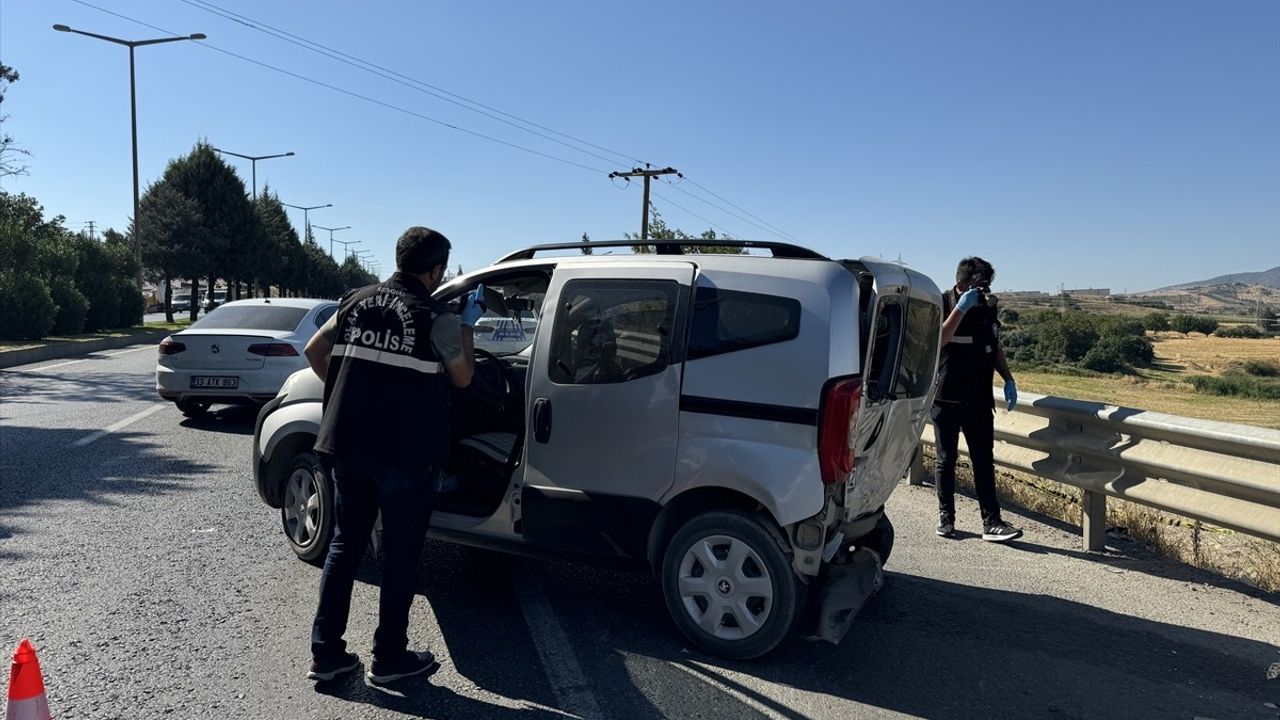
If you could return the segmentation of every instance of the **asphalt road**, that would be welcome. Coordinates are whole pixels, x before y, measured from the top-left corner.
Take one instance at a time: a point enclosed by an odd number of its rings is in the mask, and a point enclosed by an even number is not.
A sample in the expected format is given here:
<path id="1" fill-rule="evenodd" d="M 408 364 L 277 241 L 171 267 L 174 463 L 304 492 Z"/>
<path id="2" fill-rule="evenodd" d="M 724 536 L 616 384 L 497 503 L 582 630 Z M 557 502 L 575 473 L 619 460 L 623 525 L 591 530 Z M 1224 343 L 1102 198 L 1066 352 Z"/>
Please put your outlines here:
<path id="1" fill-rule="evenodd" d="M 885 584 L 839 647 L 793 638 L 764 660 L 741 664 L 708 657 L 687 648 L 667 616 L 654 579 L 596 568 L 509 558 L 429 542 L 410 630 L 413 646 L 434 651 L 443 665 L 433 676 L 381 692 L 357 676 L 318 691 L 304 678 L 319 570 L 294 559 L 281 538 L 279 515 L 259 502 L 249 470 L 253 412 L 229 409 L 196 423 L 153 394 L 153 351 L 147 346 L 0 371 L 0 643 L 7 651 L 26 635 L 38 646 L 52 712 L 60 718 L 723 718 L 727 720 L 827 718 L 1280 718 L 1280 680 L 1266 680 L 1269 665 L 1280 662 L 1280 599 L 1153 557 L 1141 547 L 1126 543 L 1105 554 L 1085 555 L 1071 527 L 1010 511 L 1027 535 L 1012 546 L 993 546 L 976 539 L 978 512 L 972 499 L 960 498 L 960 539 L 936 539 L 931 492 L 902 485 L 889 504 L 899 535 Z M 376 618 L 377 564 L 369 560 L 356 591 L 348 639 L 366 657 Z"/>

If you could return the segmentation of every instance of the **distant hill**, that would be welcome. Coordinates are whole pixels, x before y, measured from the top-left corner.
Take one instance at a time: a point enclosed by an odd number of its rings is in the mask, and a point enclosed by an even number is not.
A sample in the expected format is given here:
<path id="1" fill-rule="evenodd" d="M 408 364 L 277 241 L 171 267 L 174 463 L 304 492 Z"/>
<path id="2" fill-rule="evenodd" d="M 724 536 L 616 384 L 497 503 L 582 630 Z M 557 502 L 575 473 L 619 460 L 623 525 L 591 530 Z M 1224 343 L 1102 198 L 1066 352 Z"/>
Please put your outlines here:
<path id="1" fill-rule="evenodd" d="M 1195 288 L 1202 288 L 1240 283 L 1276 289 L 1280 289 L 1280 265 L 1265 271 L 1228 274 L 1204 280 L 1169 286 L 1136 294 L 1151 294 Z"/>

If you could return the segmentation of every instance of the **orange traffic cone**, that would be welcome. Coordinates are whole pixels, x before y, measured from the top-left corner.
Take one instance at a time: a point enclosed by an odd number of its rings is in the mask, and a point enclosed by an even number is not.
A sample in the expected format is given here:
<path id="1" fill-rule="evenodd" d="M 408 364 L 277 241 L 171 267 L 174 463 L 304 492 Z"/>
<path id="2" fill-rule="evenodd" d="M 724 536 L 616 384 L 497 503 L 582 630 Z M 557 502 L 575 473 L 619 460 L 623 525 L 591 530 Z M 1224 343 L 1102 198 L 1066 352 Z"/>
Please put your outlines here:
<path id="1" fill-rule="evenodd" d="M 44 684 L 35 650 L 28 639 L 23 638 L 15 651 L 11 668 L 11 674 L 8 695 L 7 711 L 5 720 L 52 720 L 46 699 Z"/>

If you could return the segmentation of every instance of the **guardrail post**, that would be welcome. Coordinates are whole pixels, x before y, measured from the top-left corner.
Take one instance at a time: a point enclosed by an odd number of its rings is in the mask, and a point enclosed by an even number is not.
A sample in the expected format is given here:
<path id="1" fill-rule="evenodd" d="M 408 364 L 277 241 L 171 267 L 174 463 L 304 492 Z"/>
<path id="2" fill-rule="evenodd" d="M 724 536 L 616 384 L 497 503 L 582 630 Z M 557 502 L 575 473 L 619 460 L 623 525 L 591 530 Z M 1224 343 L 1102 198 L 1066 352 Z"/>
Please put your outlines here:
<path id="1" fill-rule="evenodd" d="M 1106 494 L 1086 490 L 1082 490 L 1082 522 L 1084 545 L 1085 551 L 1101 551 L 1105 549 L 1106 515 Z"/>
<path id="2" fill-rule="evenodd" d="M 917 446 L 916 451 L 908 471 L 909 484 L 913 486 L 919 486 L 923 485 L 925 480 L 928 476 L 924 461 L 924 444 L 922 443 Z"/>

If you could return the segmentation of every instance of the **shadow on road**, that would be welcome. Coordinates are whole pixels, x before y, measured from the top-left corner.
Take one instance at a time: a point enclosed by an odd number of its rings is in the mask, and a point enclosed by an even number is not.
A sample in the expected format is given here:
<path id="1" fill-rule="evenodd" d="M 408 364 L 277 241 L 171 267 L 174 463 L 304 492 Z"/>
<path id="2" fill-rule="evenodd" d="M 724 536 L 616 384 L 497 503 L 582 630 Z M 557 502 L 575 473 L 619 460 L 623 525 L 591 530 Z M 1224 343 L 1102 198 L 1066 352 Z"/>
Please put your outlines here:
<path id="1" fill-rule="evenodd" d="M 125 400 L 150 400 L 156 398 L 154 376 L 133 374 L 84 374 L 84 365 L 77 364 L 62 372 L 57 368 L 48 371 L 34 370 L 0 370 L 0 403 L 8 405 L 52 404 L 71 400 L 77 402 L 113 403 Z M 92 356 L 81 359 L 87 362 L 110 361 L 110 357 Z"/>
<path id="2" fill-rule="evenodd" d="M 179 424 L 183 427 L 204 431 L 241 435 L 252 435 L 256 421 L 259 406 L 231 405 L 229 406 L 216 406 L 204 415 L 199 417 L 183 419 Z"/>
<path id="3" fill-rule="evenodd" d="M 7 425 L 0 432 L 0 528 L 0 556 L 15 560 L 20 555 L 5 545 L 22 531 L 17 527 L 23 514 L 46 502 L 76 500 L 101 505 L 105 513 L 125 496 L 182 492 L 186 478 L 198 477 L 214 467 L 182 457 L 183 448 L 164 446 L 154 435 L 131 432 L 111 433 L 81 447 L 74 445 L 96 432 L 94 428 L 56 429 Z"/>
<path id="4" fill-rule="evenodd" d="M 655 579 L 601 570 L 579 579 L 579 574 L 556 564 L 533 563 L 549 580 L 553 602 L 599 697 L 607 697 L 614 716 L 635 718 L 694 717 L 754 718 L 758 713 L 723 688 L 747 697 L 788 719 L 809 717 L 778 699 L 785 693 L 759 693 L 758 681 L 926 718 L 1047 717 L 1255 717 L 1265 702 L 1277 702 L 1280 690 L 1265 680 L 1266 667 L 1277 659 L 1277 648 L 1261 642 L 1142 619 L 1051 596 L 1001 591 L 891 573 L 883 590 L 861 614 L 841 646 L 792 638 L 769 656 L 753 662 L 729 662 L 688 649 L 668 617 Z M 663 702 L 666 697 L 700 698 L 696 704 Z M 464 634 L 465 628 L 446 628 L 444 615 L 440 621 L 446 634 Z"/>

